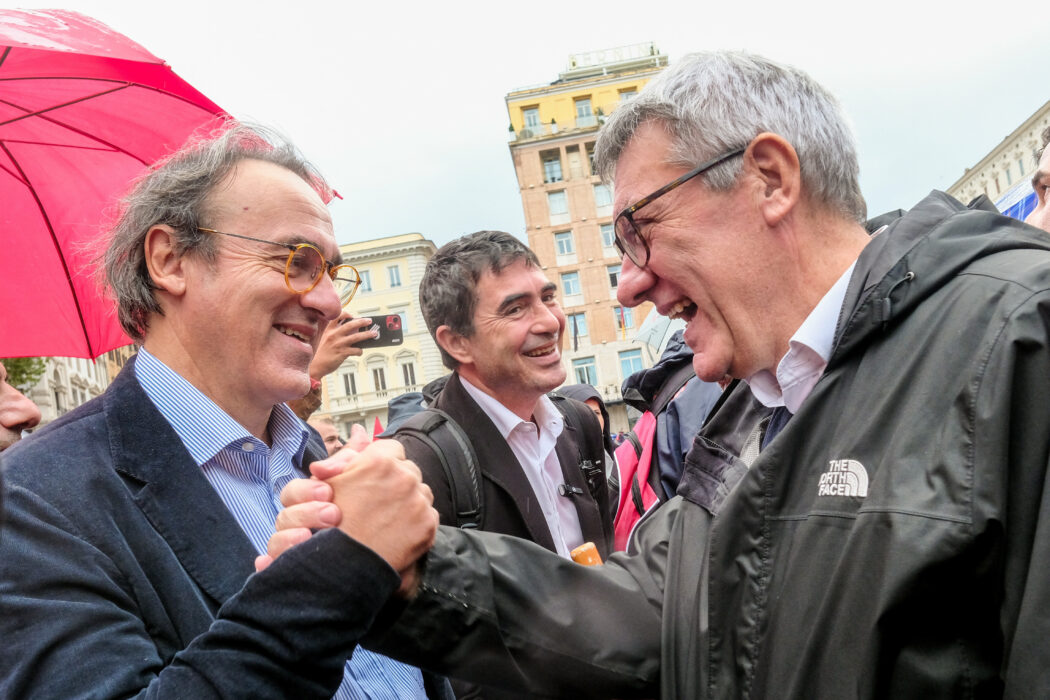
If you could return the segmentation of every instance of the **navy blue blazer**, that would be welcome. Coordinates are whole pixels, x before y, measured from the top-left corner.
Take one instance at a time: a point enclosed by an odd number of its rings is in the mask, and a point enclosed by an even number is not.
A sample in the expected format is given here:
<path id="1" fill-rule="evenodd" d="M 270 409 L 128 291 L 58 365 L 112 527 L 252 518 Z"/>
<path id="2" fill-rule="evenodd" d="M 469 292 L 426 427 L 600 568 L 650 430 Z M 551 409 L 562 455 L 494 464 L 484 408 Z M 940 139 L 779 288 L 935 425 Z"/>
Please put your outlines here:
<path id="1" fill-rule="evenodd" d="M 264 573 L 252 577 L 255 552 L 242 530 L 134 376 L 132 361 L 102 396 L 75 410 L 3 453 L 6 519 L 0 539 L 0 698 L 130 697 L 330 697 L 340 683 L 344 661 L 400 579 L 381 558 L 336 530 L 322 534 L 282 557 Z M 312 433 L 303 465 L 327 454 L 319 438 Z"/>

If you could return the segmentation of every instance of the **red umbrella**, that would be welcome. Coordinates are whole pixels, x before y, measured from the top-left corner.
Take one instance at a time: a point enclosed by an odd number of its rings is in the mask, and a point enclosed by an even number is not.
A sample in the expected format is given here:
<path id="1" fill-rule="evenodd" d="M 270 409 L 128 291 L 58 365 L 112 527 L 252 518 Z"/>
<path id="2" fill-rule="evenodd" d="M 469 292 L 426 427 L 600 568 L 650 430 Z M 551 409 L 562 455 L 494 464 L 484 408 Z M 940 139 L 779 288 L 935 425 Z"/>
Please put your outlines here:
<path id="1" fill-rule="evenodd" d="M 142 47 L 98 21 L 73 12 L 0 10 L 0 357 L 31 356 L 93 357 L 129 343 L 116 320 L 114 306 L 96 286 L 90 264 L 103 250 L 100 235 L 119 198 L 146 167 L 182 145 L 191 134 L 202 127 L 219 128 L 228 118 L 222 109 L 172 72 L 166 64 Z"/>

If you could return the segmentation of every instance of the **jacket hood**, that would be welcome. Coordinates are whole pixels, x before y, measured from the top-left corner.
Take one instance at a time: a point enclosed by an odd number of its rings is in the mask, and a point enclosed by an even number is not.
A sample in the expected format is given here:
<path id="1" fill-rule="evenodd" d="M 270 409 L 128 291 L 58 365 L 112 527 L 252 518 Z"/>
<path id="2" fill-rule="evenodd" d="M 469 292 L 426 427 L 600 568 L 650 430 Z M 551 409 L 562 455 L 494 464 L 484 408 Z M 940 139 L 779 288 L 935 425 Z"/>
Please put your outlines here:
<path id="1" fill-rule="evenodd" d="M 887 326 L 907 316 L 922 302 L 979 259 L 1007 250 L 1023 248 L 1050 250 L 1050 236 L 1020 221 L 1001 216 L 986 197 L 979 197 L 967 207 L 943 192 L 934 191 L 913 208 L 888 224 L 886 229 L 874 236 L 858 258 L 840 314 L 829 368 L 856 349 L 882 334 Z"/>
<path id="2" fill-rule="evenodd" d="M 597 400 L 604 424 L 603 433 L 603 442 L 607 451 L 611 454 L 615 451 L 615 446 L 611 439 L 609 415 L 605 403 L 597 389 L 589 384 L 574 384 L 558 388 L 554 393 L 582 402 L 592 398 Z"/>
<path id="3" fill-rule="evenodd" d="M 677 330 L 671 337 L 659 359 L 651 368 L 640 370 L 625 379 L 622 386 L 622 394 L 626 403 L 643 412 L 648 409 L 656 394 L 664 384 L 668 377 L 684 365 L 692 362 L 693 352 L 684 340 L 684 330 Z"/>

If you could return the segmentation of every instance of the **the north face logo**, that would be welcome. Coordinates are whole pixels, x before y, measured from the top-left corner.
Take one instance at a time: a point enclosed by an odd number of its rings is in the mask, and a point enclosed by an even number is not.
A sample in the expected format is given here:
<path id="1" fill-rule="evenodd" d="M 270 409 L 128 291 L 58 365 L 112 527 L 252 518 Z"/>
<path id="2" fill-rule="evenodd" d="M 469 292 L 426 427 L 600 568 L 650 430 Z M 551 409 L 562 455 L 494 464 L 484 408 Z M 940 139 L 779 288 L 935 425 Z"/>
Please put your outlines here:
<path id="1" fill-rule="evenodd" d="M 869 480 L 866 470 L 860 462 L 850 459 L 843 459 L 839 460 L 830 460 L 828 470 L 820 476 L 818 496 L 848 496 L 864 498 L 867 494 Z"/>

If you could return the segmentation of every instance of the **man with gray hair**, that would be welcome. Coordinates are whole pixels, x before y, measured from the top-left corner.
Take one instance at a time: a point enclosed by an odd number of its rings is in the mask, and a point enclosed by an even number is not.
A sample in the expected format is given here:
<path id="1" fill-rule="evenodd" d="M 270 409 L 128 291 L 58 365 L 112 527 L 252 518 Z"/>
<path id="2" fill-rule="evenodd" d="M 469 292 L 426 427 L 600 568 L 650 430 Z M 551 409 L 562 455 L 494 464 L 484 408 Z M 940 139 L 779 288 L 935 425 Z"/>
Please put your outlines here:
<path id="1" fill-rule="evenodd" d="M 1050 241 L 1036 229 L 1000 216 L 980 201 L 973 210 L 937 191 L 869 237 L 853 140 L 834 98 L 802 72 L 747 53 L 704 53 L 684 57 L 611 115 L 598 140 L 595 162 L 605 181 L 615 179 L 616 241 L 624 257 L 618 297 L 625 306 L 650 301 L 665 315 L 684 318 L 695 371 L 705 381 L 739 377 L 772 412 L 750 465 L 701 435 L 689 455 L 678 495 L 641 524 L 631 553 L 613 556 L 603 567 L 577 567 L 510 541 L 440 528 L 421 586 L 394 628 L 373 630 L 373 648 L 463 676 L 556 696 L 697 698 L 1050 697 L 1050 498 L 1050 401 Z M 316 508 L 300 482 L 291 482 L 284 495 L 300 515 Z M 308 537 L 309 531 L 288 529 L 274 543 Z M 440 640 L 418 633 L 441 629 Z"/>
<path id="2" fill-rule="evenodd" d="M 251 578 L 254 558 L 264 553 L 280 509 L 281 486 L 327 455 L 324 445 L 284 404 L 310 390 L 309 367 L 326 326 L 352 297 L 359 280 L 353 267 L 342 265 L 327 207 L 328 186 L 291 145 L 260 129 L 234 125 L 220 136 L 185 148 L 148 173 L 128 195 L 104 259 L 123 327 L 142 347 L 105 393 L 4 452 L 6 519 L 0 543 L 0 696 L 7 698 L 125 697 L 234 698 L 341 697 L 424 698 L 426 682 L 419 670 L 353 646 L 385 600 L 401 583 L 400 575 L 429 545 L 437 522 L 429 490 L 395 443 L 384 443 L 338 457 L 352 466 L 336 489 L 347 496 L 338 527 L 308 557 Z M 315 628 L 335 614 L 342 629 L 329 635 Z M 434 692 L 448 690 L 442 678 Z"/>
<path id="3" fill-rule="evenodd" d="M 1037 170 L 1033 176 L 1031 182 L 1037 198 L 1035 208 L 1024 221 L 1029 224 L 1050 232 L 1050 147 L 1050 126 L 1042 131 L 1042 142 Z"/>

